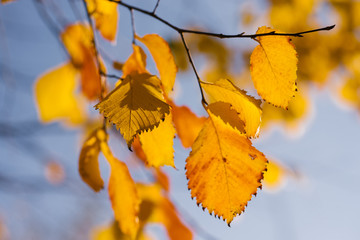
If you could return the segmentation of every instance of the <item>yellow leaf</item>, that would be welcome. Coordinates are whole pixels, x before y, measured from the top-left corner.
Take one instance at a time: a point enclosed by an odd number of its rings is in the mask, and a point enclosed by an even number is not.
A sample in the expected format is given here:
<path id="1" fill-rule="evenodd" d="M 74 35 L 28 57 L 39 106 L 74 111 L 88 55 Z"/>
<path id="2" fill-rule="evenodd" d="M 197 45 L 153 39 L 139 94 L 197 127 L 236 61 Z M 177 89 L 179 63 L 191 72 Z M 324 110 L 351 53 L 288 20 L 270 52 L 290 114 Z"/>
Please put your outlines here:
<path id="1" fill-rule="evenodd" d="M 237 116 L 241 119 L 245 126 L 246 135 L 250 137 L 254 137 L 258 136 L 260 121 L 261 123 L 261 117 L 262 111 L 260 107 L 261 101 L 247 95 L 245 91 L 238 88 L 230 81 L 226 79 L 221 79 L 214 83 L 203 83 L 201 84 L 203 88 L 213 101 L 220 101 L 230 103 L 232 109 L 236 110 L 236 112 L 240 114 Z"/>
<path id="2" fill-rule="evenodd" d="M 88 4 L 88 11 L 93 14 L 92 15 L 95 20 L 95 25 L 96 29 L 98 29 L 103 37 L 108 40 L 111 41 L 115 40 L 117 29 L 118 15 L 117 4 L 112 2 L 101 0 L 87 0 Z"/>
<path id="3" fill-rule="evenodd" d="M 88 49 L 92 49 L 92 44 L 91 40 L 93 36 L 89 27 L 86 25 L 79 23 L 78 23 L 67 26 L 60 36 L 75 66 L 79 67 L 83 64 L 87 56 L 83 53 L 90 50 Z"/>
<path id="4" fill-rule="evenodd" d="M 269 161 L 268 165 L 267 166 L 267 170 L 264 175 L 263 184 L 267 187 L 271 189 L 274 189 L 280 186 L 283 182 L 285 174 L 285 169 L 283 169 L 283 167 L 277 163 L 273 161 Z"/>
<path id="5" fill-rule="evenodd" d="M 75 80 L 78 71 L 69 62 L 68 64 L 64 64 L 50 70 L 37 79 L 34 88 L 35 94 L 35 98 L 38 108 L 38 113 L 41 121 L 48 122 L 59 120 L 66 120 L 73 124 L 78 124 L 84 121 L 84 116 L 80 99 L 75 94 L 76 81 Z"/>
<path id="6" fill-rule="evenodd" d="M 191 196 L 197 198 L 197 204 L 202 204 L 203 208 L 207 208 L 210 214 L 214 213 L 215 215 L 220 216 L 230 224 L 234 217 L 242 212 L 254 193 L 255 195 L 258 187 L 261 187 L 261 180 L 266 167 L 267 160 L 264 155 L 252 146 L 250 141 L 246 136 L 241 134 L 209 111 L 209 117 L 195 142 L 192 147 L 192 151 L 186 161 L 186 175 L 189 180 L 188 186 L 191 191 Z"/>
<path id="7" fill-rule="evenodd" d="M 110 199 L 116 220 L 118 221 L 120 230 L 125 234 L 130 236 L 132 240 L 135 239 L 139 228 L 139 217 L 138 219 L 140 200 L 138 196 L 135 184 L 125 163 L 122 162 L 113 156 L 109 147 L 105 141 L 101 141 L 101 150 L 108 161 L 110 165 L 111 169 L 108 189 L 109 193 Z"/>
<path id="8" fill-rule="evenodd" d="M 265 100 L 275 105 L 283 108 L 287 108 L 289 102 L 295 93 L 296 87 L 297 54 L 289 37 L 285 36 L 261 36 L 256 39 L 259 43 L 259 44 L 254 50 L 251 55 L 250 62 L 250 68 L 252 79 L 259 95 Z M 275 31 L 273 29 L 263 26 L 255 33 L 260 34 Z"/>
<path id="9" fill-rule="evenodd" d="M 92 240 L 131 240 L 131 237 L 122 233 L 116 221 L 114 221 L 109 225 L 98 227 L 96 229 L 92 230 L 91 237 Z M 144 231 L 138 232 L 138 235 L 136 236 L 136 240 L 149 240 L 153 239 L 151 238 L 144 233 Z"/>
<path id="10" fill-rule="evenodd" d="M 147 73 L 146 66 L 146 55 L 140 46 L 133 45 L 133 52 L 124 64 L 122 69 L 124 78 L 128 75 L 136 73 L 139 74 L 143 73 Z"/>
<path id="11" fill-rule="evenodd" d="M 156 170 L 155 168 L 155 179 L 158 184 L 167 192 L 170 190 L 170 186 L 169 179 L 166 173 L 161 170 L 162 169 L 157 168 Z"/>
<path id="12" fill-rule="evenodd" d="M 171 240 L 188 240 L 192 239 L 192 232 L 184 225 L 179 217 L 174 205 L 172 204 L 170 200 L 161 193 L 161 187 L 156 184 L 151 185 L 137 184 L 139 195 L 142 200 L 141 219 L 146 222 L 153 223 L 159 223 L 164 225 Z"/>
<path id="13" fill-rule="evenodd" d="M 175 81 L 177 69 L 171 50 L 167 42 L 157 34 L 149 34 L 142 37 L 135 37 L 144 44 L 148 48 L 150 52 L 153 57 L 160 75 L 161 80 L 165 94 L 168 95 L 172 91 Z"/>
<path id="14" fill-rule="evenodd" d="M 100 151 L 100 140 L 98 136 L 99 129 L 95 129 L 89 136 L 84 143 L 81 149 L 79 160 L 79 172 L 82 179 L 87 184 L 96 192 L 100 191 L 104 187 L 104 183 L 101 177 L 99 167 L 98 158 Z"/>
<path id="15" fill-rule="evenodd" d="M 146 156 L 147 164 L 154 167 L 159 167 L 164 165 L 168 165 L 174 167 L 175 167 L 174 162 L 174 157 L 173 140 L 175 136 L 175 131 L 174 127 L 172 123 L 172 118 L 171 113 L 164 118 L 166 119 L 157 126 L 153 130 L 141 133 L 139 136 L 142 148 Z"/>
<path id="16" fill-rule="evenodd" d="M 340 91 L 341 97 L 347 102 L 357 107 L 359 107 L 360 105 L 360 77 L 358 76 L 354 76 L 356 77 L 345 79 L 344 82 L 342 87 L 341 85 Z"/>
<path id="17" fill-rule="evenodd" d="M 186 148 L 191 147 L 191 146 L 195 140 L 199 133 L 206 119 L 205 117 L 199 117 L 194 114 L 188 107 L 184 106 L 176 106 L 176 105 L 172 103 L 171 106 L 172 106 L 171 113 L 172 111 L 173 120 L 177 133 L 181 141 L 182 145 Z"/>
<path id="18" fill-rule="evenodd" d="M 160 86 L 160 81 L 157 77 L 146 74 L 130 74 L 120 84 L 99 103 L 95 106 L 107 119 L 115 124 L 120 131 L 129 146 L 131 146 L 131 143 L 135 135 L 146 130 L 151 130 L 158 125 L 164 119 L 166 115 L 170 113 L 170 106 L 164 101 Z"/>
<path id="19" fill-rule="evenodd" d="M 215 102 L 208 105 L 208 110 L 214 115 L 221 118 L 222 119 L 224 123 L 228 124 L 235 129 L 237 129 L 240 133 L 244 133 L 245 132 L 244 127 L 244 123 L 240 120 L 239 115 L 235 110 L 231 108 L 231 104 L 230 103 L 220 102 Z"/>

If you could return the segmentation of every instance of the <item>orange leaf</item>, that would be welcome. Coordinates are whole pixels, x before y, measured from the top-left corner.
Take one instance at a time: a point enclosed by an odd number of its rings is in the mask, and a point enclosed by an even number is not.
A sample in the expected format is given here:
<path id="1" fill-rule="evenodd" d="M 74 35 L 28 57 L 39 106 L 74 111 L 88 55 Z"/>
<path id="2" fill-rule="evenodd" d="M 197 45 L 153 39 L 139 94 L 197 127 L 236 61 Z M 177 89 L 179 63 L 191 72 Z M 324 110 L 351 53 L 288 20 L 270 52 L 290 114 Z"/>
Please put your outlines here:
<path id="1" fill-rule="evenodd" d="M 98 137 L 98 132 L 103 130 L 97 129 L 92 132 L 84 143 L 81 150 L 79 160 L 79 172 L 82 179 L 87 184 L 96 192 L 100 191 L 104 187 L 104 183 L 101 177 L 99 167 L 98 158 L 100 151 L 100 140 Z"/>
<path id="2" fill-rule="evenodd" d="M 156 167 L 167 165 L 175 167 L 174 162 L 174 157 L 173 140 L 175 136 L 175 131 L 174 127 L 172 123 L 172 118 L 171 113 L 165 117 L 165 120 L 152 130 L 143 132 L 139 136 L 142 148 L 146 156 L 146 163 L 151 166 Z"/>
<path id="3" fill-rule="evenodd" d="M 161 187 L 155 184 L 151 185 L 137 184 L 139 195 L 142 200 L 142 217 L 144 221 L 151 223 L 159 223 L 164 225 L 171 240 L 188 240 L 192 239 L 192 232 L 184 225 L 179 217 L 174 205 L 173 205 L 169 199 L 161 194 Z"/>
<path id="4" fill-rule="evenodd" d="M 81 89 L 85 96 L 90 100 L 93 100 L 98 99 L 101 93 L 101 81 L 98 70 L 95 58 L 96 57 L 92 55 L 90 51 L 84 51 L 84 54 L 85 58 L 83 64 L 81 68 Z"/>
<path id="5" fill-rule="evenodd" d="M 128 235 L 134 240 L 139 228 L 139 217 L 138 219 L 140 200 L 138 196 L 135 184 L 125 163 L 121 162 L 113 156 L 109 147 L 105 141 L 101 141 L 101 149 L 105 157 L 108 161 L 110 165 L 111 170 L 108 189 L 111 203 L 114 211 L 115 219 L 119 222 L 119 227 L 124 234 Z"/>
<path id="6" fill-rule="evenodd" d="M 172 111 L 173 120 L 177 133 L 181 141 L 182 145 L 186 148 L 191 147 L 191 146 L 195 140 L 199 133 L 206 119 L 205 117 L 199 117 L 194 114 L 188 107 L 184 106 L 176 106 L 176 105 L 172 103 L 171 106 L 172 106 L 171 113 Z"/>
<path id="7" fill-rule="evenodd" d="M 147 46 L 150 52 L 153 57 L 160 75 L 160 77 L 165 94 L 168 95 L 172 91 L 175 81 L 177 69 L 171 50 L 167 42 L 157 34 L 149 34 L 142 37 L 136 36 L 136 40 L 137 39 Z"/>
<path id="8" fill-rule="evenodd" d="M 256 39 L 260 44 L 254 49 L 250 59 L 250 68 L 252 79 L 259 95 L 265 100 L 275 105 L 283 108 L 287 108 L 289 102 L 296 90 L 296 84 L 297 56 L 294 46 L 290 41 L 290 38 L 286 36 L 261 36 Z M 257 34 L 266 33 L 274 31 L 273 29 L 264 26 L 258 29 Z"/>
<path id="9" fill-rule="evenodd" d="M 77 71 L 70 62 L 56 67 L 48 71 L 37 79 L 34 87 L 35 93 L 35 97 L 38 108 L 38 113 L 41 121 L 48 122 L 65 119 L 66 120 L 73 124 L 77 124 L 82 123 L 84 119 L 81 101 L 79 97 L 75 95 L 76 79 Z"/>
<path id="10" fill-rule="evenodd" d="M 191 191 L 191 196 L 197 198 L 197 204 L 202 204 L 203 208 L 207 208 L 210 214 L 214 213 L 215 215 L 220 216 L 230 224 L 234 217 L 242 212 L 254 193 L 255 195 L 258 187 L 261 187 L 261 180 L 263 177 L 263 171 L 265 171 L 267 161 L 264 155 L 252 146 L 250 141 L 246 136 L 241 134 L 209 111 L 209 117 L 199 135 L 192 146 L 192 151 L 186 161 L 186 175 L 189 180 L 188 186 Z"/>

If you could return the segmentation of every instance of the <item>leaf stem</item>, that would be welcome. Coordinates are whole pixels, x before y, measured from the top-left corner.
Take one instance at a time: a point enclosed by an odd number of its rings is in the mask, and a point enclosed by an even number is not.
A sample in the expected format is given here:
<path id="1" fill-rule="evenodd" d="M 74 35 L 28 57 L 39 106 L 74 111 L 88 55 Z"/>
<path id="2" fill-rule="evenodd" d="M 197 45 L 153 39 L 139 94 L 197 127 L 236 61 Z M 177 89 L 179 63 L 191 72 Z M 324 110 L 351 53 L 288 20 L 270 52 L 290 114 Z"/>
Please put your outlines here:
<path id="1" fill-rule="evenodd" d="M 156 4 L 152 12 L 154 15 L 159 5 L 160 1 L 161 0 L 157 0 Z"/>
<path id="2" fill-rule="evenodd" d="M 179 32 L 180 35 L 184 46 L 190 63 L 196 76 L 200 90 L 202 99 L 202 104 L 208 105 L 205 99 L 203 91 L 201 84 L 201 81 L 194 64 L 188 47 L 186 43 L 185 39 L 182 32 Z"/>

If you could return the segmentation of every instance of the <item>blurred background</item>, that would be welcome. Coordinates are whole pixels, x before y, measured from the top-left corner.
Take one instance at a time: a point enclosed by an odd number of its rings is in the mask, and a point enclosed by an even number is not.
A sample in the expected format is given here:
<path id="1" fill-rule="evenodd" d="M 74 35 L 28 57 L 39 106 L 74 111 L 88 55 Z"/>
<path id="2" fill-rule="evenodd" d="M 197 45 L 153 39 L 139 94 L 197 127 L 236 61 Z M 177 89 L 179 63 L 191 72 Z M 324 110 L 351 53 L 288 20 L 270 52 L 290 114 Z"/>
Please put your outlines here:
<path id="1" fill-rule="evenodd" d="M 234 220 L 230 228 L 223 222 L 203 211 L 190 196 L 184 171 L 185 161 L 191 149 L 182 148 L 179 138 L 174 141 L 176 169 L 169 167 L 162 168 L 170 180 L 170 198 L 175 205 L 185 225 L 192 230 L 195 239 L 359 239 L 360 231 L 358 224 L 360 195 L 359 180 L 360 159 L 358 152 L 360 145 L 360 1 L 350 0 L 274 0 L 238 1 L 189 0 L 177 1 L 161 0 L 156 13 L 178 27 L 228 34 L 255 33 L 258 27 L 265 25 L 284 32 L 298 32 L 337 24 L 332 31 L 309 34 L 293 40 L 299 56 L 298 73 L 299 92 L 291 102 L 288 111 L 280 110 L 264 102 L 261 136 L 252 143 L 273 162 L 273 173 L 265 183 L 265 187 L 251 201 L 243 214 Z M 34 94 L 34 83 L 41 74 L 69 60 L 59 37 L 62 27 L 75 22 L 87 20 L 82 0 L 16 0 L 0 4 L 0 239 L 93 239 L 97 228 L 111 224 L 114 216 L 106 189 L 96 194 L 81 180 L 78 171 L 78 159 L 81 146 L 91 126 L 100 121 L 98 114 L 93 108 L 97 101 L 85 104 L 88 120 L 82 125 L 70 125 L 62 121 L 44 124 L 39 120 Z M 185 34 L 196 66 L 203 80 L 214 81 L 220 78 L 228 78 L 255 97 L 256 92 L 250 78 L 249 67 L 250 55 L 257 43 L 251 39 L 221 39 Z M 180 39 L 177 33 L 163 24 L 136 11 L 134 15 L 136 32 L 140 36 L 150 33 L 157 33 L 169 42 L 179 69 L 175 85 L 174 99 L 177 104 L 186 105 L 199 116 L 207 115 L 201 105 L 201 97 L 194 73 L 189 65 Z M 109 74 L 121 75 L 113 65 L 113 61 L 124 62 L 131 53 L 132 31 L 129 10 L 118 5 L 119 18 L 116 40 L 111 42 L 104 40 L 99 33 L 95 35 L 99 50 Z M 134 179 L 147 182 L 151 176 L 128 150 L 125 142 L 114 131 L 111 136 L 111 145 L 115 156 L 127 163 Z M 154 239 L 168 239 L 164 226 L 152 225 L 145 230 Z M 157 1 L 134 0 L 127 3 L 152 11 Z M 101 155 L 100 162 L 102 177 L 107 181 L 110 169 Z M 148 59 L 149 69 L 156 73 L 154 64 Z M 109 86 L 114 86 L 116 80 L 108 79 Z"/>

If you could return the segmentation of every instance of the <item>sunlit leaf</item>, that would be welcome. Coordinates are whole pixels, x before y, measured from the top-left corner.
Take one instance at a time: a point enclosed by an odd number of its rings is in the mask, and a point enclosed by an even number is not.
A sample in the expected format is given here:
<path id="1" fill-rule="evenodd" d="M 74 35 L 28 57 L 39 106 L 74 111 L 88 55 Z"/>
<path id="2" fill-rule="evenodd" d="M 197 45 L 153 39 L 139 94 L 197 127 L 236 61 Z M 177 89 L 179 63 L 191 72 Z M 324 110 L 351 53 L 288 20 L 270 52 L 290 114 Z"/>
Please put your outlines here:
<path id="1" fill-rule="evenodd" d="M 133 45 L 133 52 L 124 64 L 122 68 L 123 73 L 123 77 L 125 77 L 128 75 L 132 74 L 136 74 L 147 73 L 146 66 L 146 55 L 142 49 L 142 48 L 136 45 Z"/>
<path id="2" fill-rule="evenodd" d="M 250 68 L 252 79 L 259 95 L 265 100 L 275 105 L 283 108 L 287 108 L 289 102 L 295 93 L 296 87 L 296 82 L 297 58 L 297 54 L 289 37 L 285 36 L 261 36 L 256 38 L 259 44 L 252 53 L 250 60 Z M 258 29 L 257 34 L 266 33 L 274 31 L 273 29 L 264 26 Z"/>
<path id="3" fill-rule="evenodd" d="M 229 125 L 224 123 L 220 118 L 208 111 L 209 117 L 195 142 L 192 146 L 192 151 L 186 161 L 186 175 L 189 180 L 187 185 L 191 191 L 191 196 L 196 198 L 197 204 L 202 204 L 203 208 L 207 208 L 211 215 L 214 211 L 215 216 L 222 217 L 229 225 L 234 217 L 244 211 L 253 194 L 256 194 L 257 188 L 261 187 L 261 180 L 266 167 L 267 160 L 264 155 L 252 146 L 250 140 Z"/>
<path id="4" fill-rule="evenodd" d="M 133 240 L 135 238 L 139 227 L 139 217 L 138 219 L 140 200 L 137 193 L 135 184 L 125 163 L 122 162 L 113 156 L 109 147 L 106 142 L 102 141 L 101 144 L 101 150 L 108 161 L 110 165 L 111 169 L 108 189 L 111 203 L 114 211 L 115 219 L 118 221 L 120 230 L 125 234 L 130 236 Z"/>
<path id="5" fill-rule="evenodd" d="M 100 191 L 104 187 L 104 183 L 101 177 L 99 167 L 98 158 L 100 151 L 100 140 L 98 136 L 99 129 L 95 129 L 89 136 L 84 143 L 81 149 L 79 160 L 79 172 L 82 179 L 87 184 L 96 192 Z"/>
<path id="6" fill-rule="evenodd" d="M 165 172 L 163 172 L 160 168 L 156 168 L 158 169 L 155 169 L 155 179 L 158 184 L 166 191 L 168 192 L 170 188 L 169 178 Z"/>
<path id="7" fill-rule="evenodd" d="M 118 16 L 117 4 L 109 1 L 99 0 L 87 0 L 88 6 L 88 11 L 93 14 L 92 15 L 95 20 L 95 25 L 96 29 L 98 29 L 103 37 L 108 40 L 111 41 L 115 40 L 117 30 Z"/>
<path id="8" fill-rule="evenodd" d="M 203 83 L 201 84 L 206 93 L 210 95 L 212 101 L 219 101 L 226 102 L 230 104 L 232 109 L 236 110 L 238 114 L 238 118 L 240 118 L 245 125 L 245 130 L 247 136 L 253 137 L 258 135 L 261 118 L 262 111 L 260 107 L 261 101 L 247 95 L 245 91 L 238 88 L 234 85 L 229 80 L 225 79 L 221 79 L 214 83 Z"/>
<path id="9" fill-rule="evenodd" d="M 38 108 L 39 119 L 44 122 L 49 122 L 59 120 L 65 120 L 73 124 L 78 124 L 82 122 L 84 118 L 84 116 L 80 99 L 75 93 L 77 70 L 70 63 L 66 64 L 63 64 L 52 69 L 45 73 L 37 79 L 34 87 L 35 93 L 35 98 Z"/>
<path id="10" fill-rule="evenodd" d="M 171 110 L 173 118 L 173 120 L 176 130 L 177 134 L 179 137 L 183 146 L 186 148 L 191 147 L 191 146 L 195 140 L 199 133 L 206 119 L 205 117 L 199 117 L 194 114 L 188 107 L 184 106 L 178 106 L 174 104 L 171 104 L 172 108 Z"/>
<path id="11" fill-rule="evenodd" d="M 129 236 L 122 233 L 116 221 L 115 221 L 109 225 L 98 227 L 96 229 L 92 230 L 91 237 L 92 240 L 129 240 L 133 239 Z M 136 240 L 151 240 L 152 238 L 146 235 L 147 234 L 143 231 L 137 233 L 139 234 L 136 236 Z"/>
<path id="12" fill-rule="evenodd" d="M 130 74 L 120 84 L 99 103 L 95 106 L 110 122 L 114 123 L 121 133 L 130 147 L 135 135 L 146 130 L 150 130 L 159 125 L 160 122 L 165 119 L 165 116 L 170 113 L 170 107 L 164 100 L 160 87 L 160 81 L 157 77 L 146 74 Z"/>
<path id="13" fill-rule="evenodd" d="M 244 133 L 245 131 L 244 127 L 244 123 L 240 120 L 238 112 L 237 112 L 232 108 L 230 103 L 220 102 L 215 102 L 208 105 L 208 110 L 214 115 L 221 118 L 222 119 L 224 123 L 228 124 L 241 133 Z"/>
<path id="14" fill-rule="evenodd" d="M 137 39 L 147 46 L 150 52 L 153 57 L 160 75 L 160 78 L 163 86 L 164 92 L 168 95 L 172 90 L 175 81 L 177 69 L 174 59 L 169 46 L 167 42 L 157 34 L 149 34 L 142 37 L 136 36 L 136 40 Z"/>
<path id="15" fill-rule="evenodd" d="M 170 166 L 175 167 L 174 162 L 174 157 L 173 140 L 175 136 L 175 129 L 172 123 L 172 118 L 171 113 L 164 118 L 166 119 L 151 131 L 141 133 L 139 137 L 141 144 L 147 160 L 147 164 L 154 167 L 158 167 L 166 165 Z"/>

